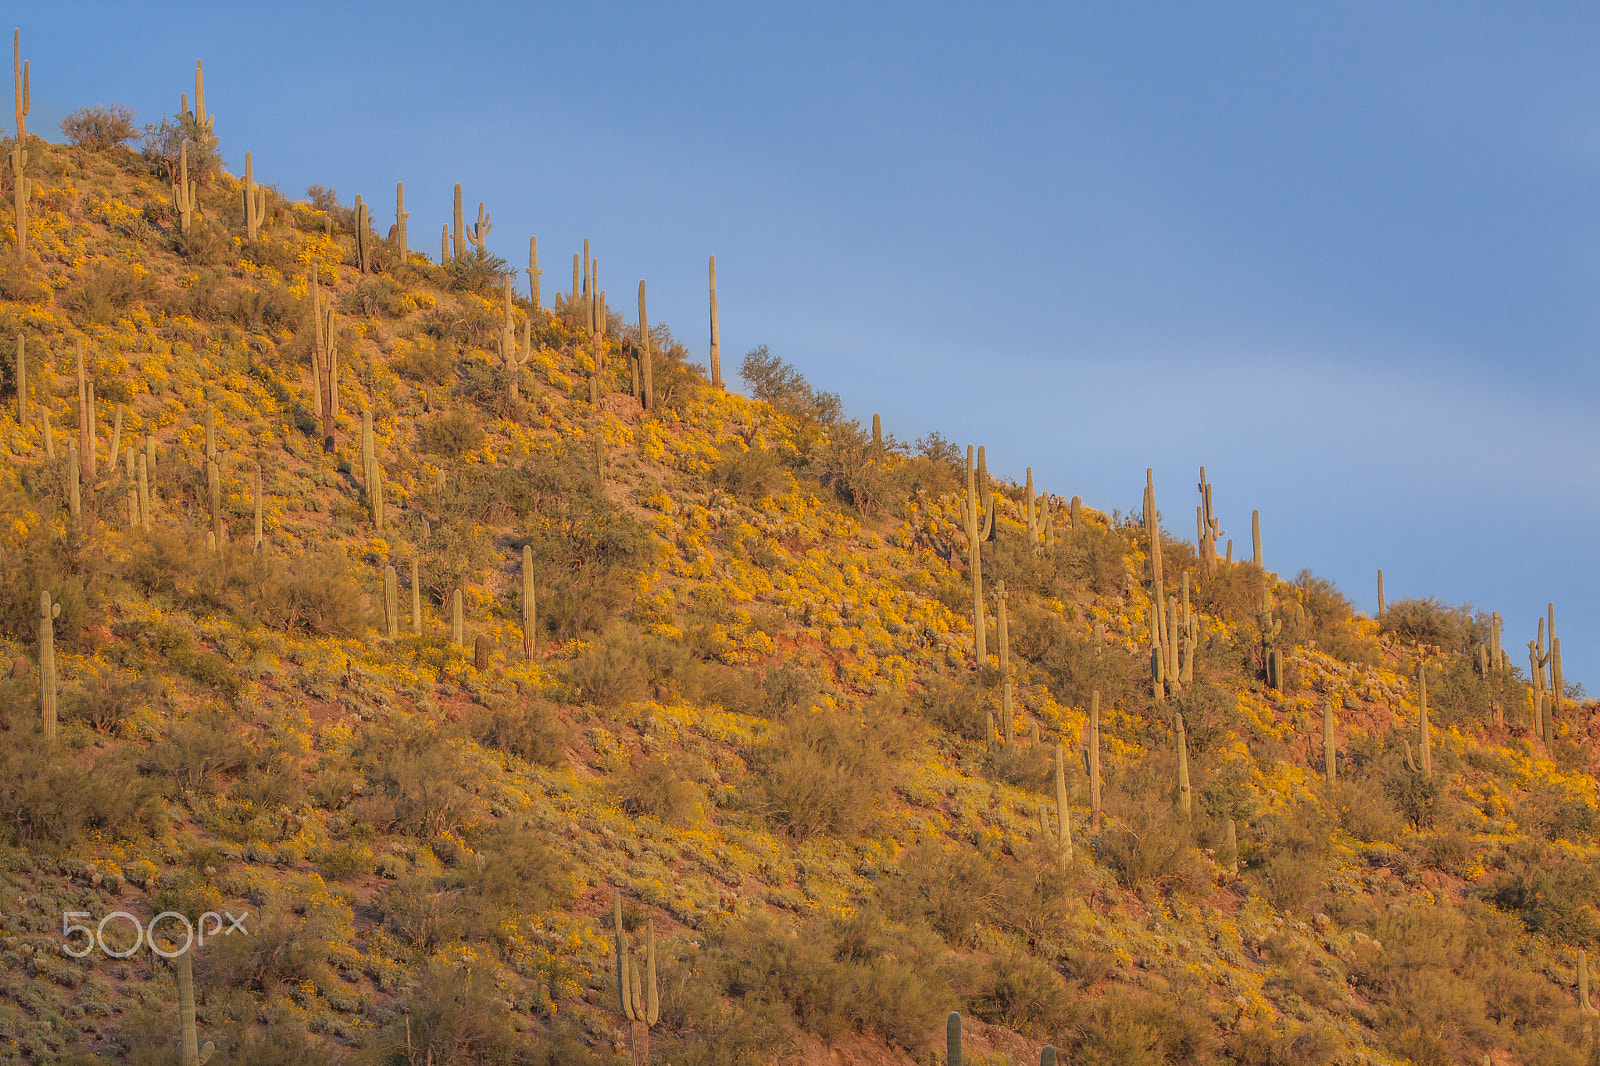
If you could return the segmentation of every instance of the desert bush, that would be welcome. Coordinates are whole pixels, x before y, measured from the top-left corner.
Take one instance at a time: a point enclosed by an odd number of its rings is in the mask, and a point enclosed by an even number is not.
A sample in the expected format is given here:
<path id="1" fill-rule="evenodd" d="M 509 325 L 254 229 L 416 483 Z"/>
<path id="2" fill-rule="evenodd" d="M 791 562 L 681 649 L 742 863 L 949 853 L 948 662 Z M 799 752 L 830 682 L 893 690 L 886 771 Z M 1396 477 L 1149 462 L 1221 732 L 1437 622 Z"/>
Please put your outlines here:
<path id="1" fill-rule="evenodd" d="M 974 1013 L 984 1021 L 1001 1025 L 1025 1035 L 1042 1039 L 1059 1029 L 1068 1017 L 1071 994 L 1060 974 L 1047 961 L 1031 956 L 1019 946 L 1010 944 L 990 957 L 982 966 L 976 983 L 967 996 Z"/>
<path id="2" fill-rule="evenodd" d="M 391 278 L 380 276 L 368 276 L 354 285 L 339 297 L 338 308 L 344 314 L 368 317 L 396 317 L 406 311 L 405 294 L 403 288 Z"/>
<path id="3" fill-rule="evenodd" d="M 978 673 L 953 678 L 939 673 L 924 679 L 923 688 L 910 702 L 913 710 L 935 727 L 968 741 L 984 742 L 987 728 L 986 708 L 990 699 L 992 686 Z"/>
<path id="4" fill-rule="evenodd" d="M 459 350 L 452 343 L 436 341 L 430 338 L 416 340 L 400 354 L 391 359 L 391 367 L 401 376 L 425 385 L 443 385 L 453 380 L 455 367 L 459 358 Z"/>
<path id="5" fill-rule="evenodd" d="M 542 914 L 566 905 L 576 897 L 581 886 L 570 858 L 561 851 L 551 847 L 527 830 L 506 825 L 478 839 L 475 853 L 467 859 L 460 873 L 469 905 L 482 907 L 480 926 L 486 933 L 500 926 L 501 910 L 523 917 Z"/>
<path id="6" fill-rule="evenodd" d="M 355 754 L 357 764 L 364 769 L 371 786 L 368 793 L 350 804 L 354 814 L 381 832 L 396 829 L 429 838 L 446 832 L 467 833 L 475 831 L 481 818 L 480 804 L 463 761 L 460 739 L 420 722 L 364 732 Z"/>
<path id="7" fill-rule="evenodd" d="M 244 740 L 231 731 L 219 713 L 203 713 L 170 725 L 161 739 L 147 751 L 141 763 L 141 770 L 170 778 L 174 786 L 184 793 L 207 793 L 216 789 L 223 777 L 239 771 L 249 758 L 249 749 Z"/>
<path id="8" fill-rule="evenodd" d="M 833 922 L 814 919 L 799 929 L 787 928 L 761 915 L 726 927 L 713 944 L 706 962 L 717 991 L 751 1003 L 782 1003 L 794 1024 L 805 1031 L 829 1040 L 857 1030 L 875 1034 L 894 1046 L 908 1050 L 920 1049 L 953 1002 L 947 987 L 925 966 L 914 965 L 912 960 L 928 958 L 939 949 L 907 931 L 890 926 L 869 913 Z"/>
<path id="9" fill-rule="evenodd" d="M 784 413 L 830 426 L 842 417 L 842 404 L 838 394 L 817 392 L 796 369 L 770 353 L 766 344 L 745 353 L 739 372 L 755 398 L 770 403 Z"/>
<path id="10" fill-rule="evenodd" d="M 568 730 L 557 716 L 554 707 L 540 699 L 492 700 L 488 706 L 465 713 L 460 722 L 476 742 L 513 754 L 539 765 L 553 767 L 561 765 L 565 760 L 565 750 L 571 739 Z"/>
<path id="11" fill-rule="evenodd" d="M 619 783 L 618 793 L 623 809 L 632 815 L 650 815 L 671 826 L 683 827 L 698 824 L 705 815 L 709 800 L 703 784 L 685 775 L 680 760 L 671 761 L 659 756 L 645 760 Z"/>
<path id="12" fill-rule="evenodd" d="M 88 106 L 77 109 L 61 120 L 60 129 L 71 145 L 104 151 L 121 147 L 141 136 L 135 124 L 136 114 L 132 108 L 118 104 Z"/>
<path id="13" fill-rule="evenodd" d="M 62 701 L 67 719 L 85 722 L 98 733 L 115 734 L 127 717 L 154 696 L 156 686 L 150 677 L 109 672 L 89 674 L 80 685 L 66 693 Z"/>
<path id="14" fill-rule="evenodd" d="M 1175 780 L 1169 773 L 1172 764 L 1160 759 L 1149 759 L 1116 781 L 1116 787 L 1108 790 L 1104 807 L 1112 815 L 1094 846 L 1098 857 L 1111 868 L 1119 883 L 1130 890 L 1147 886 L 1170 890 L 1191 891 L 1206 883 L 1206 875 L 1193 845 L 1190 825 L 1176 809 L 1169 789 L 1161 780 Z"/>
<path id="15" fill-rule="evenodd" d="M 1384 794 L 1412 827 L 1421 829 L 1433 827 L 1442 793 L 1439 781 L 1403 765 L 1397 765 L 1383 783 Z"/>
<path id="16" fill-rule="evenodd" d="M 130 304 L 153 296 L 156 291 L 154 275 L 139 265 L 102 261 L 89 266 L 82 274 L 79 281 L 60 296 L 57 301 L 71 314 L 75 324 L 111 324 L 127 311 Z"/>
<path id="17" fill-rule="evenodd" d="M 1523 840 L 1510 845 L 1499 859 L 1504 868 L 1492 878 L 1483 895 L 1505 912 L 1517 915 L 1529 932 L 1542 934 L 1564 943 L 1594 948 L 1600 944 L 1600 919 L 1590 901 L 1600 897 L 1600 872 L 1591 865 L 1540 843 Z"/>
<path id="18" fill-rule="evenodd" d="M 651 678 L 649 665 L 637 646 L 638 633 L 624 627 L 616 627 L 598 640 L 592 642 L 566 664 L 566 677 L 575 697 L 580 701 L 605 706 L 615 706 L 644 699 L 648 695 Z"/>
<path id="19" fill-rule="evenodd" d="M 410 1066 L 414 1063 L 515 1063 L 531 1061 L 531 1043 L 512 1026 L 513 1013 L 504 1009 L 489 968 L 454 964 L 437 958 L 423 968 L 416 988 L 406 997 L 400 1020 L 373 1032 L 367 1047 L 375 1060 L 388 1066 Z"/>
<path id="20" fill-rule="evenodd" d="M 134 773 L 131 764 L 112 754 L 102 754 L 92 760 L 68 761 L 50 757 L 37 741 L 12 735 L 0 753 L 0 838 L 12 844 L 48 843 L 71 846 L 95 831 L 122 839 L 160 826 L 160 813 L 151 789 Z"/>
<path id="21" fill-rule="evenodd" d="M 450 291 L 475 293 L 491 300 L 502 295 L 503 279 L 515 273 L 506 260 L 496 254 L 480 252 L 474 249 L 463 255 L 451 257 L 441 268 L 445 287 Z"/>
<path id="22" fill-rule="evenodd" d="M 774 732 L 752 754 L 761 771 L 762 809 L 782 830 L 800 840 L 822 833 L 847 834 L 862 832 L 876 822 L 884 792 L 898 775 L 897 761 L 912 748 L 912 733 L 901 718 L 880 718 L 869 725 L 842 713 L 815 712 L 795 716 Z"/>
<path id="23" fill-rule="evenodd" d="M 753 503 L 784 490 L 792 481 L 777 453 L 770 448 L 752 448 L 726 455 L 713 467 L 710 477 L 712 484 L 739 499 L 749 503 Z"/>
<path id="24" fill-rule="evenodd" d="M 981 927 L 990 919 L 990 905 L 1001 884 L 995 870 L 983 856 L 970 848 L 950 847 L 925 839 L 905 849 L 878 894 L 890 914 L 905 920 L 923 920 L 953 946 L 972 945 Z"/>
<path id="25" fill-rule="evenodd" d="M 1381 631 L 1414 643 L 1430 645 L 1451 651 L 1462 650 L 1474 637 L 1474 616 L 1470 605 L 1452 607 L 1433 597 L 1405 598 L 1389 602 L 1380 621 Z"/>
<path id="26" fill-rule="evenodd" d="M 34 304 L 46 302 L 53 296 L 54 290 L 12 256 L 9 262 L 0 263 L 0 299 L 21 303 Z M 15 387 L 13 382 L 10 390 L 14 396 Z"/>
<path id="27" fill-rule="evenodd" d="M 841 500 L 868 517 L 893 511 L 903 504 L 909 493 L 909 486 L 905 479 L 902 459 L 886 446 L 875 443 L 858 421 L 839 418 L 831 423 L 827 437 L 818 450 L 813 463 L 813 472 L 821 483 L 832 488 Z"/>
<path id="28" fill-rule="evenodd" d="M 485 433 L 477 419 L 465 410 L 456 409 L 436 416 L 420 424 L 418 428 L 419 443 L 423 451 L 453 459 L 458 458 L 481 447 L 485 439 Z"/>

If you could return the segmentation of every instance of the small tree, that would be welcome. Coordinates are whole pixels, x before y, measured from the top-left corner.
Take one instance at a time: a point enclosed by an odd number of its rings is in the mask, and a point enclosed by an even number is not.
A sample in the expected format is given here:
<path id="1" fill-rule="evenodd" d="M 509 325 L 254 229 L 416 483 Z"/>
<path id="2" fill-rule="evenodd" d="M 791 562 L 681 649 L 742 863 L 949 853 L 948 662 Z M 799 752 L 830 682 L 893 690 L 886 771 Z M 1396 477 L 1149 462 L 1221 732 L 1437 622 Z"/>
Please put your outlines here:
<path id="1" fill-rule="evenodd" d="M 60 122 L 62 132 L 74 146 L 106 151 L 122 147 L 141 136 L 135 124 L 136 114 L 132 108 L 117 104 L 79 108 Z"/>

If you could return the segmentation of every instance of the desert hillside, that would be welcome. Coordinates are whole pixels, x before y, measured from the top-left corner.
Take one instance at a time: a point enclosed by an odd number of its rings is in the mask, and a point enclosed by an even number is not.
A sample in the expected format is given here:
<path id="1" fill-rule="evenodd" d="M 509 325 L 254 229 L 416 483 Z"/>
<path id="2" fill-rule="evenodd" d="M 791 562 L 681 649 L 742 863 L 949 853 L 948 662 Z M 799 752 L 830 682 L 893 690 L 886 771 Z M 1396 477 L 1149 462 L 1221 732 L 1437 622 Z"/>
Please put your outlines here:
<path id="1" fill-rule="evenodd" d="M 1209 521 L 1225 470 L 1196 485 L 1148 485 L 1142 515 L 1107 513 L 1066 486 L 994 478 L 986 456 L 938 435 L 899 442 L 764 348 L 701 366 L 629 284 L 565 283 L 567 249 L 544 249 L 543 279 L 458 189 L 456 231 L 438 248 L 384 194 L 348 203 L 329 188 L 288 196 L 216 138 L 201 106 L 136 133 L 114 108 L 76 112 L 58 144 L 32 133 L 0 143 L 0 403 L 0 1062 L 163 1062 L 288 1063 L 944 1063 L 948 1013 L 960 1011 L 966 1064 L 1094 1064 L 1598 1064 L 1595 1009 L 1580 998 L 1580 959 L 1600 946 L 1596 708 L 1561 677 L 1557 633 L 1504 632 L 1496 615 L 1410 598 L 1365 618 L 1326 579 L 1271 571 L 1272 545 Z M 169 963 L 134 935 L 163 911 L 197 924 L 205 939 Z"/>

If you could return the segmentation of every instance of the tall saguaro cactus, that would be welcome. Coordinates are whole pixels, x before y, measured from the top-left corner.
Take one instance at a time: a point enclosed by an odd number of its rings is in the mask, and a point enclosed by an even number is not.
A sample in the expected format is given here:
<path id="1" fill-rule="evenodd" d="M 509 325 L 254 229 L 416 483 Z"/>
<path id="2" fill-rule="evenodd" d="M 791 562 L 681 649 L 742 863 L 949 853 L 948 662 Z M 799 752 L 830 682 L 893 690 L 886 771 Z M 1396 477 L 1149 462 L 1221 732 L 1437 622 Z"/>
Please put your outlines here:
<path id="1" fill-rule="evenodd" d="M 525 544 L 522 549 L 521 558 L 522 600 L 522 640 L 525 659 L 531 661 L 535 658 L 536 646 L 536 605 L 531 546 Z"/>
<path id="2" fill-rule="evenodd" d="M 999 653 L 999 665 L 1002 681 L 1002 727 L 1005 749 L 1010 750 L 1014 741 L 1014 716 L 1012 700 L 1012 685 L 1009 664 L 1008 615 L 1005 583 L 1003 579 L 997 583 L 997 601 Z"/>
<path id="3" fill-rule="evenodd" d="M 174 205 L 178 213 L 180 234 L 187 235 L 193 223 L 193 215 L 197 199 L 196 183 L 188 177 L 188 141 L 180 143 L 179 177 L 174 189 Z"/>
<path id="4" fill-rule="evenodd" d="M 1178 713 L 1175 718 L 1178 764 L 1177 777 L 1179 808 L 1186 819 L 1190 817 L 1192 812 L 1192 792 L 1190 782 L 1185 726 L 1182 714 Z"/>
<path id="5" fill-rule="evenodd" d="M 40 696 L 42 731 L 46 742 L 54 743 L 57 735 L 57 677 L 54 644 L 54 620 L 59 617 L 61 608 L 59 602 L 53 602 L 49 590 L 41 593 L 38 629 L 38 650 L 40 673 Z"/>
<path id="6" fill-rule="evenodd" d="M 407 232 L 407 221 L 410 213 L 405 210 L 403 183 L 397 182 L 396 195 L 395 249 L 397 261 L 402 264 L 409 261 L 409 252 Z"/>
<path id="7" fill-rule="evenodd" d="M 540 275 L 542 272 L 538 266 L 536 237 L 530 235 L 527 273 L 529 277 L 531 310 L 537 312 L 541 310 Z"/>
<path id="8" fill-rule="evenodd" d="M 947 1016 L 946 1033 L 947 1054 L 946 1056 L 947 1066 L 964 1066 L 964 1060 L 962 1042 L 962 1021 L 960 1013 L 952 1010 Z"/>
<path id="9" fill-rule="evenodd" d="M 975 650 L 975 666 L 982 670 L 986 665 L 986 623 L 982 587 L 981 567 L 982 563 L 981 546 L 982 533 L 978 516 L 978 501 L 974 478 L 973 457 L 973 446 L 969 444 L 967 455 L 967 490 L 963 517 L 969 548 L 969 566 L 973 603 Z"/>
<path id="10" fill-rule="evenodd" d="M 1261 545 L 1259 510 L 1252 510 L 1252 533 L 1253 563 L 1259 567 L 1264 567 Z"/>
<path id="11" fill-rule="evenodd" d="M 1057 743 L 1055 753 L 1054 786 L 1058 820 L 1056 848 L 1059 867 L 1064 871 L 1070 866 L 1073 860 L 1073 843 L 1071 834 L 1070 817 L 1065 774 L 1065 754 L 1063 746 Z"/>
<path id="12" fill-rule="evenodd" d="M 26 174 L 28 155 L 26 149 L 27 134 L 26 120 L 31 110 L 31 84 L 29 64 L 20 59 L 20 29 L 14 31 L 14 90 L 15 140 L 11 156 L 14 190 L 13 197 L 17 255 L 25 263 L 27 250 L 27 206 L 31 193 L 31 183 Z"/>
<path id="13" fill-rule="evenodd" d="M 253 552 L 260 553 L 264 549 L 262 476 L 259 458 L 254 465 L 252 477 L 252 486 L 254 502 L 253 511 Z"/>
<path id="14" fill-rule="evenodd" d="M 1212 485 L 1207 479 L 1203 465 L 1200 469 L 1200 480 L 1198 485 L 1201 501 L 1198 508 L 1199 544 L 1202 567 L 1206 573 L 1214 572 L 1216 565 L 1216 543 L 1223 533 L 1214 511 Z"/>
<path id="15" fill-rule="evenodd" d="M 253 166 L 251 152 L 246 153 L 244 184 L 244 201 L 247 239 L 251 241 L 256 240 L 261 226 L 266 223 L 266 191 L 264 187 L 257 186 L 253 179 Z"/>
<path id="16" fill-rule="evenodd" d="M 413 635 L 422 636 L 422 619 L 420 586 L 418 578 L 418 561 L 413 557 L 410 564 L 411 592 L 411 626 Z"/>
<path id="17" fill-rule="evenodd" d="M 463 601 L 461 588 L 453 590 L 452 603 L 451 640 L 456 647 L 465 647 L 464 636 Z"/>
<path id="18" fill-rule="evenodd" d="M 720 335 L 715 254 L 709 259 L 709 309 L 710 327 L 709 358 L 713 387 L 724 388 L 724 382 L 721 375 L 720 352 Z"/>
<path id="19" fill-rule="evenodd" d="M 614 944 L 619 1006 L 622 1014 L 630 1023 L 630 1049 L 632 1066 L 646 1066 L 649 1058 L 650 1029 L 659 1021 L 659 1000 L 653 923 L 646 925 L 645 971 L 642 980 L 636 959 L 631 955 L 622 919 L 620 889 L 613 889 L 613 904 Z"/>
<path id="20" fill-rule="evenodd" d="M 1386 613 L 1386 606 L 1383 571 L 1380 567 L 1377 572 L 1378 614 L 1380 617 Z"/>
<path id="21" fill-rule="evenodd" d="M 399 634 L 399 608 L 397 571 L 393 565 L 386 565 L 384 572 L 384 599 L 387 636 L 391 639 L 396 639 Z"/>
<path id="22" fill-rule="evenodd" d="M 1328 785 L 1333 786 L 1336 782 L 1336 760 L 1335 719 L 1332 700 L 1324 701 L 1323 732 L 1323 739 L 1325 770 L 1325 778 Z"/>
<path id="23" fill-rule="evenodd" d="M 1427 691 L 1425 666 L 1419 664 L 1418 673 L 1419 711 L 1419 745 L 1422 775 L 1432 778 L 1431 740 L 1427 701 Z"/>
<path id="24" fill-rule="evenodd" d="M 182 1066 L 204 1066 L 212 1058 L 215 1048 L 209 1040 L 202 1048 L 198 1041 L 194 979 L 191 953 L 187 947 L 172 958 L 177 986 L 181 1036 L 180 1057 Z"/>
<path id="25" fill-rule="evenodd" d="M 462 201 L 462 187 L 460 183 L 456 183 L 454 187 L 452 241 L 452 252 L 454 257 L 458 259 L 465 255 L 466 239 L 464 229 Z"/>
<path id="26" fill-rule="evenodd" d="M 639 284 L 638 297 L 639 327 L 640 336 L 639 355 L 641 369 L 642 403 L 645 411 L 653 411 L 654 403 L 651 340 L 646 310 L 646 283 L 642 279 Z"/>
<path id="27" fill-rule="evenodd" d="M 30 411 L 28 392 L 25 341 L 23 334 L 18 333 L 16 340 L 15 376 L 16 386 L 16 416 L 18 425 L 24 427 L 27 423 Z"/>
<path id="28" fill-rule="evenodd" d="M 1101 829 L 1101 790 L 1100 727 L 1100 694 L 1098 690 L 1093 690 L 1091 697 L 1089 760 L 1091 819 L 1092 832 L 1099 833 Z"/>

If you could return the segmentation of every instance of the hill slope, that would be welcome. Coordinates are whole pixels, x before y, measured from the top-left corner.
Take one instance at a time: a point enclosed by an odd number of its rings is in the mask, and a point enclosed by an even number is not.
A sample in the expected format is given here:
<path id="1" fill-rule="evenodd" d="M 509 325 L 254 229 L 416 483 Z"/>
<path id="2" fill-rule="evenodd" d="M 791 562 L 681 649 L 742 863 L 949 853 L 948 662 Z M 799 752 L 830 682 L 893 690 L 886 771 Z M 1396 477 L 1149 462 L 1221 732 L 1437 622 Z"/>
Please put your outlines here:
<path id="1" fill-rule="evenodd" d="M 977 670 L 961 457 L 934 434 L 912 448 L 867 433 L 790 369 L 760 351 L 745 360 L 754 401 L 711 386 L 664 327 L 652 331 L 649 411 L 637 399 L 639 331 L 610 313 L 598 371 L 582 299 L 563 294 L 552 312 L 503 295 L 504 263 L 470 249 L 441 267 L 365 231 L 351 207 L 265 196 L 268 222 L 249 239 L 239 180 L 200 167 L 199 208 L 186 234 L 159 160 L 30 139 L 30 255 L 0 267 L 0 336 L 25 338 L 27 405 L 7 358 L 0 483 L 1 837 L 0 1060 L 172 1061 L 179 1024 L 176 970 L 142 949 L 117 959 L 62 928 L 112 914 L 248 914 L 245 933 L 214 934 L 193 953 L 199 1035 L 227 1062 L 612 1060 L 646 1039 L 660 1062 L 933 1061 L 949 1009 L 964 1012 L 969 1061 L 1031 1063 L 1047 1041 L 1084 1063 L 1598 1062 L 1574 993 L 1578 950 L 1597 947 L 1596 716 L 1592 704 L 1566 700 L 1548 746 L 1531 732 L 1527 676 L 1477 656 L 1492 623 L 1430 602 L 1394 603 L 1381 621 L 1355 616 L 1336 589 L 1308 574 L 1292 582 L 1164 535 L 1158 553 L 1182 682 L 1157 696 L 1150 660 L 1158 607 L 1146 527 L 980 476 L 987 655 Z M 614 988 L 613 885 L 636 950 L 653 934 L 660 1019 L 650 1028 L 624 1021 Z M 50 594 L 60 722 L 51 741 L 41 714 L 40 593 Z M 71 512 L 80 343 L 96 411 Z M 336 354 L 338 414 L 319 418 L 313 363 Z M 1095 829 L 1087 751 L 1098 692 L 1103 816 Z M 1431 773 L 1422 772 L 1416 671 L 1429 677 Z M 132 944 L 130 920 L 111 919 L 101 938 L 113 952 Z M 1058 787 L 1072 826 L 1070 858 L 1059 841 Z M 1326 708 L 1339 780 L 1324 781 Z M 537 605 L 525 655 L 525 579 Z M 362 445 L 369 413 L 376 480 Z"/>

